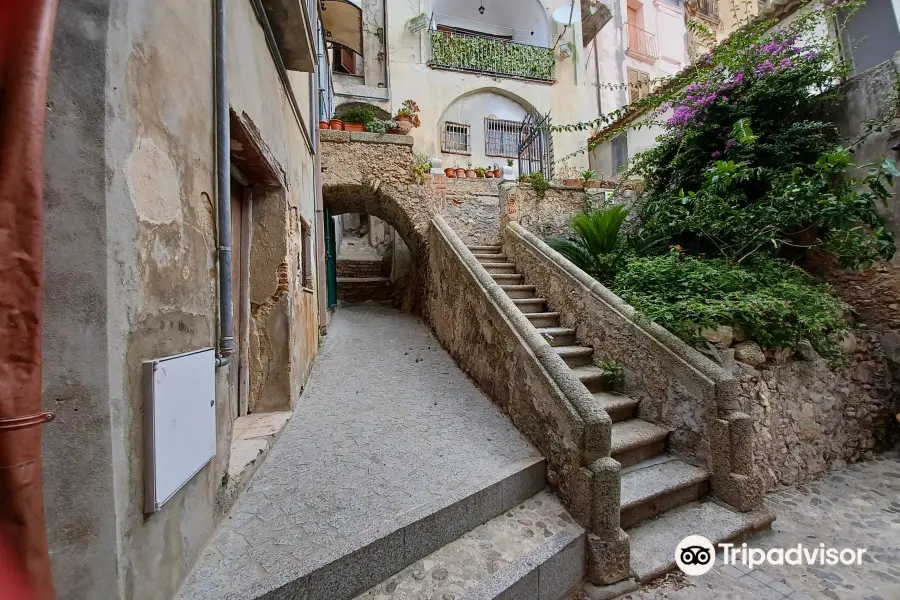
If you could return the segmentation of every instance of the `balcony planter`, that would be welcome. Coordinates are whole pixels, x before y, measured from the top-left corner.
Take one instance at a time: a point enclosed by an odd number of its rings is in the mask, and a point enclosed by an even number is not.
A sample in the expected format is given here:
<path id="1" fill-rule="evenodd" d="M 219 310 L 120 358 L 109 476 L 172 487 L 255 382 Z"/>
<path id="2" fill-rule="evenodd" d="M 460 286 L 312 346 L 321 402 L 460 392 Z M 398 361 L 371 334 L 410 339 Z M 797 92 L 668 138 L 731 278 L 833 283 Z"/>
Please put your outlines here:
<path id="1" fill-rule="evenodd" d="M 353 132 L 365 132 L 365 125 L 357 123 L 353 123 L 345 122 L 343 125 L 344 131 Z"/>
<path id="2" fill-rule="evenodd" d="M 462 178 L 466 178 L 466 170 L 461 168 L 457 168 L 455 171 L 456 173 L 456 177 L 462 179 Z"/>
<path id="3" fill-rule="evenodd" d="M 329 121 L 330 129 L 335 130 L 343 130 L 343 122 L 339 119 L 332 119 Z"/>
<path id="4" fill-rule="evenodd" d="M 319 129 L 327 130 L 331 128 L 328 121 L 324 121 L 320 120 L 319 123 Z"/>

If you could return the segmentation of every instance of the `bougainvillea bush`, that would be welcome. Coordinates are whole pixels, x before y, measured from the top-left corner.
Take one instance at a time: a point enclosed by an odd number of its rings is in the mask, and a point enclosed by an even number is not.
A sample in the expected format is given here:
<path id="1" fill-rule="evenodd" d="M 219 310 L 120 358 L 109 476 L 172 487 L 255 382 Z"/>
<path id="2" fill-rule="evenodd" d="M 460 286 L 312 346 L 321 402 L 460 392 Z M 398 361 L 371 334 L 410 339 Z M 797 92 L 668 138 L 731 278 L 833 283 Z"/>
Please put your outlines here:
<path id="1" fill-rule="evenodd" d="M 870 166 L 867 178 L 858 181 L 847 175 L 854 166 L 849 151 L 840 147 L 836 125 L 818 118 L 836 101 L 836 85 L 846 73 L 835 43 L 827 36 L 815 34 L 839 14 L 835 8 L 810 11 L 781 29 L 768 22 L 740 31 L 702 61 L 692 81 L 658 107 L 665 131 L 654 148 L 636 157 L 627 176 L 641 178 L 645 187 L 635 207 L 636 219 L 630 235 L 677 244 L 692 252 L 723 257 L 738 264 L 759 253 L 796 259 L 812 246 L 834 254 L 847 267 L 865 267 L 879 258 L 891 258 L 895 243 L 875 209 L 879 202 L 886 203 L 894 177 L 899 175 L 892 160 Z"/>

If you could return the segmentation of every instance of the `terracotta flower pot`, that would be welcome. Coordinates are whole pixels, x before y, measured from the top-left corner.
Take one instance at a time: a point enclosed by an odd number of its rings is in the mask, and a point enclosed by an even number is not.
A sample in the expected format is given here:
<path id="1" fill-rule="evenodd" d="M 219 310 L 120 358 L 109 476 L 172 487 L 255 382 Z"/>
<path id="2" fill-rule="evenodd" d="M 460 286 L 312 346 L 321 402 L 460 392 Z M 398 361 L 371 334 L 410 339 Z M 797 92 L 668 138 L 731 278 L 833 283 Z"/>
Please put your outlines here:
<path id="1" fill-rule="evenodd" d="M 581 180 L 579 179 L 565 179 L 562 184 L 566 187 L 581 187 Z"/>
<path id="2" fill-rule="evenodd" d="M 471 169 L 465 169 L 465 174 L 467 178 L 476 178 L 477 174 L 475 170 Z"/>
<path id="3" fill-rule="evenodd" d="M 496 169 L 493 171 L 493 175 L 495 179 L 496 178 L 500 179 L 502 176 L 502 169 Z"/>
<path id="4" fill-rule="evenodd" d="M 365 132 L 365 125 L 357 123 L 351 123 L 345 122 L 343 125 L 344 131 L 353 132 Z"/>
<path id="5" fill-rule="evenodd" d="M 455 178 L 456 176 L 456 170 L 453 168 L 446 168 L 444 169 L 445 175 L 449 178 Z"/>
<path id="6" fill-rule="evenodd" d="M 494 178 L 493 171 L 486 171 L 485 173 L 485 177 L 488 178 Z"/>
<path id="7" fill-rule="evenodd" d="M 455 168 L 456 177 L 459 178 L 466 178 L 466 170 L 461 168 L 457 168 L 456 170 Z"/>
<path id="8" fill-rule="evenodd" d="M 343 130 L 343 122 L 339 119 L 331 119 L 329 122 L 330 128 L 333 130 Z"/>
<path id="9" fill-rule="evenodd" d="M 405 135 L 409 134 L 409 133 L 413 128 L 413 124 L 410 118 L 406 116 L 402 115 L 397 117 L 396 116 L 397 129 L 401 131 Z"/>
<path id="10" fill-rule="evenodd" d="M 321 121 L 320 119 L 319 124 L 319 128 L 325 130 L 326 130 L 330 129 L 330 125 L 328 121 Z"/>

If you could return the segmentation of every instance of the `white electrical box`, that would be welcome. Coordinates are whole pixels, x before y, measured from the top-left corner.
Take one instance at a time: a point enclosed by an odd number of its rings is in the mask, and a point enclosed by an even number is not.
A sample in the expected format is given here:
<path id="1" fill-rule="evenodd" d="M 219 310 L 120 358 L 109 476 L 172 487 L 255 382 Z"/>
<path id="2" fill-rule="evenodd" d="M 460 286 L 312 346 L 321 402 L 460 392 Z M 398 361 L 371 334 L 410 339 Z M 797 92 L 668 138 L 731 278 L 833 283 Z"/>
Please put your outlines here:
<path id="1" fill-rule="evenodd" d="M 145 457 L 145 513 L 158 512 L 165 503 L 216 455 L 215 350 L 208 348 L 189 353 L 143 362 L 144 387 Z"/>

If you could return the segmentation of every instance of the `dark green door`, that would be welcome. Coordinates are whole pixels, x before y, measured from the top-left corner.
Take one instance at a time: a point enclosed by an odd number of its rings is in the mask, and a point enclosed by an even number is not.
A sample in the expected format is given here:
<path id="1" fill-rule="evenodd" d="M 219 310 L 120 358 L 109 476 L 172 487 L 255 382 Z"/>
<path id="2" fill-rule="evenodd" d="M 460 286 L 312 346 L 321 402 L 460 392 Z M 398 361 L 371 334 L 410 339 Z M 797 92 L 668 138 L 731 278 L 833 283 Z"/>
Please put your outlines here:
<path id="1" fill-rule="evenodd" d="M 329 209 L 325 208 L 324 212 L 325 228 L 326 273 L 327 305 L 328 309 L 334 308 L 337 304 L 337 287 L 336 256 L 337 254 L 335 242 L 334 220 L 331 216 Z"/>

